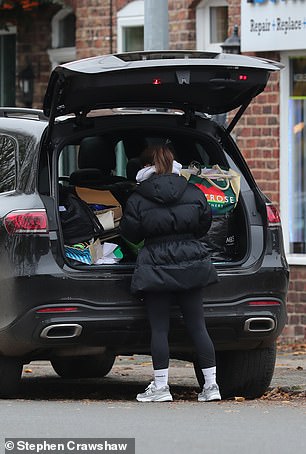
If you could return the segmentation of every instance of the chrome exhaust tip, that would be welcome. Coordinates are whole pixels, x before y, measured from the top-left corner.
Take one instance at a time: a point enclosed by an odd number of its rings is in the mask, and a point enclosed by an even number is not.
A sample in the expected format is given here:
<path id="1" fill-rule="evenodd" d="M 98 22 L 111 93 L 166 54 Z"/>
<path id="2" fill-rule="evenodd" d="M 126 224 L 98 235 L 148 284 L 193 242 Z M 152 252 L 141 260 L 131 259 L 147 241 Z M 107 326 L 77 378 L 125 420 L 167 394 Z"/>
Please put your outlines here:
<path id="1" fill-rule="evenodd" d="M 46 327 L 41 331 L 40 336 L 41 338 L 48 339 L 58 339 L 73 338 L 77 337 L 81 334 L 82 330 L 83 329 L 81 325 L 77 324 L 53 324 L 55 325 L 50 325 Z"/>
<path id="2" fill-rule="evenodd" d="M 267 317 L 253 317 L 255 318 L 250 318 L 245 321 L 244 326 L 244 331 L 249 332 L 270 332 L 274 330 L 276 326 L 275 320 L 273 318 Z"/>

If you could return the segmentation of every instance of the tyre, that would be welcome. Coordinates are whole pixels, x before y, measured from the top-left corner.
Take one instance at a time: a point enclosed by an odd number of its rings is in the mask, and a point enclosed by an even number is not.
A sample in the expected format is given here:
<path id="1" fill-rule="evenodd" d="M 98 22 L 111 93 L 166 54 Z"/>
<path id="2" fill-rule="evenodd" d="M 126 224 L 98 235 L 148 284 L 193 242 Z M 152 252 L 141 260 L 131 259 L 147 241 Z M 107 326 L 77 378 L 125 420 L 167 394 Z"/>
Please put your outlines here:
<path id="1" fill-rule="evenodd" d="M 216 353 L 217 365 L 217 380 L 220 390 L 222 398 L 229 398 L 239 396 L 251 399 L 261 397 L 266 391 L 270 384 L 274 371 L 276 356 L 276 343 L 269 347 L 260 349 L 241 351 L 225 351 Z M 203 374 L 197 363 L 194 363 L 195 372 L 200 386 L 202 389 L 204 382 Z"/>
<path id="2" fill-rule="evenodd" d="M 23 364 L 16 358 L 12 358 L 0 357 L 0 397 L 2 398 L 11 397 L 18 392 L 21 376 Z"/>
<path id="3" fill-rule="evenodd" d="M 106 350 L 102 355 L 97 355 L 82 357 L 75 357 L 57 358 L 52 360 L 51 363 L 56 373 L 63 378 L 94 378 L 103 377 L 109 373 L 114 363 L 116 357 L 114 353 L 110 351 Z"/>

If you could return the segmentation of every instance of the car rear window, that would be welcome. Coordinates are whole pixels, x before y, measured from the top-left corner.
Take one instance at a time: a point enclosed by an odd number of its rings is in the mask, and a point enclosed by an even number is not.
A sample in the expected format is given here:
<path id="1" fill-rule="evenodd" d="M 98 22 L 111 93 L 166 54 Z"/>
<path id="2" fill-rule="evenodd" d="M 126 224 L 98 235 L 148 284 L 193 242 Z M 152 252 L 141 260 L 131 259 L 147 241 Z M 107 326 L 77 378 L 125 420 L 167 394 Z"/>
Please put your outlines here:
<path id="1" fill-rule="evenodd" d="M 14 190 L 16 186 L 16 172 L 17 162 L 18 144 L 16 140 L 12 137 L 4 134 L 0 134 L 0 193 Z"/>

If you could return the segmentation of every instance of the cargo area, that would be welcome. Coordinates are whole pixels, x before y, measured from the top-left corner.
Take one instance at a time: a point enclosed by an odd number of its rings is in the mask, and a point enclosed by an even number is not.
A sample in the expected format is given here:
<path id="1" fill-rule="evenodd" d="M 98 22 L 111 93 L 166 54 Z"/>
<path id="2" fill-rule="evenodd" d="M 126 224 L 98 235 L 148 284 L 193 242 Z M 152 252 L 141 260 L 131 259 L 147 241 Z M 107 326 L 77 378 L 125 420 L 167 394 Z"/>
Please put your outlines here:
<path id="1" fill-rule="evenodd" d="M 248 232 L 241 180 L 242 176 L 238 168 L 233 169 L 233 162 L 222 147 L 212 135 L 186 133 L 179 130 L 147 128 L 140 129 L 129 129 L 96 134 L 80 138 L 77 143 L 67 144 L 60 151 L 58 161 L 58 206 L 62 235 L 62 248 L 66 263 L 73 267 L 121 266 L 134 264 L 139 250 L 143 244 L 131 244 L 120 235 L 120 220 L 124 212 L 128 198 L 136 188 L 136 176 L 141 167 L 138 155 L 149 145 L 156 144 L 166 144 L 174 151 L 175 159 L 183 165 L 182 175 L 198 186 L 205 194 L 212 208 L 213 218 L 210 232 L 201 238 L 208 249 L 214 262 L 236 263 L 242 261 L 246 255 Z M 232 190 L 234 179 L 237 187 Z M 93 234 L 89 234 L 93 225 Z"/>

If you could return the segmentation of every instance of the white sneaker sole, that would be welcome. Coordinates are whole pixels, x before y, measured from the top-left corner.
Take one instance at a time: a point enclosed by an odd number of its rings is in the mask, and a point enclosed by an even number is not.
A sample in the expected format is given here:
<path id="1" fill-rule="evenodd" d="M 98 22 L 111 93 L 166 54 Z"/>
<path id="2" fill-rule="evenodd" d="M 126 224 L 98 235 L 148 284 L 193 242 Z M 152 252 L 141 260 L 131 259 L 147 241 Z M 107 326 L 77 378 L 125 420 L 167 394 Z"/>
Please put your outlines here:
<path id="1" fill-rule="evenodd" d="M 173 397 L 170 395 L 165 395 L 167 396 L 155 397 L 157 398 L 147 397 L 136 397 L 136 400 L 140 402 L 158 402 L 173 401 Z"/>
<path id="2" fill-rule="evenodd" d="M 217 394 L 217 393 L 213 395 L 208 399 L 203 398 L 205 397 L 198 397 L 198 401 L 200 402 L 204 402 L 217 401 L 217 400 L 220 401 L 221 399 L 221 398 L 220 394 Z"/>

